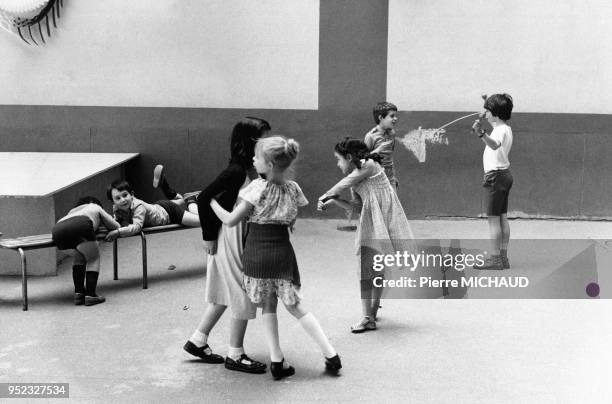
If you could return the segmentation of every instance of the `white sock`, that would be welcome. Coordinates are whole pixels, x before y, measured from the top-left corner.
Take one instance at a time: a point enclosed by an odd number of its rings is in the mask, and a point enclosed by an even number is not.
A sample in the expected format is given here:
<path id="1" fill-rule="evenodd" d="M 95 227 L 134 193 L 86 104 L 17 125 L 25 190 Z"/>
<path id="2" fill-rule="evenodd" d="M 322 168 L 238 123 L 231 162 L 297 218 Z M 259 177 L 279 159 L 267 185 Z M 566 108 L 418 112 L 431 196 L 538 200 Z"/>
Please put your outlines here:
<path id="1" fill-rule="evenodd" d="M 312 313 L 309 312 L 301 318 L 299 320 L 300 323 L 305 330 L 317 344 L 320 348 L 326 358 L 331 358 L 337 354 L 335 350 L 330 343 L 328 339 L 322 329 L 319 323 Z"/>
<path id="2" fill-rule="evenodd" d="M 283 354 L 280 347 L 277 314 L 275 313 L 264 313 L 262 316 L 264 325 L 264 329 L 272 363 L 273 362 L 280 362 L 283 358 Z"/>
<path id="3" fill-rule="evenodd" d="M 207 344 L 208 335 L 203 333 L 198 330 L 197 329 L 189 339 L 189 341 L 190 341 L 199 348 L 202 347 Z"/>
<path id="4" fill-rule="evenodd" d="M 231 347 L 230 345 L 227 356 L 232 359 L 236 361 L 236 360 L 240 359 L 241 355 L 245 353 L 245 352 L 243 347 Z"/>

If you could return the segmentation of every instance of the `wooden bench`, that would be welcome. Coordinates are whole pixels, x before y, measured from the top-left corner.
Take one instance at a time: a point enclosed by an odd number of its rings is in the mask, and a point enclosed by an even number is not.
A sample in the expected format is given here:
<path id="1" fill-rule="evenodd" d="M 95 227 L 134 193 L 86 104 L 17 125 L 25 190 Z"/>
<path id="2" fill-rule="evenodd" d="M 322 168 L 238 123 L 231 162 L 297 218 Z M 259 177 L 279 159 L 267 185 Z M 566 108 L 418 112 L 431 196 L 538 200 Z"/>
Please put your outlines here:
<path id="1" fill-rule="evenodd" d="M 26 251 L 45 248 L 55 247 L 51 234 L 43 234 L 39 235 L 4 239 L 0 239 L 0 248 L 9 249 L 15 251 L 20 255 L 21 265 L 22 287 L 22 307 L 24 311 L 28 310 L 27 285 L 27 268 Z M 147 250 L 146 235 L 194 228 L 175 224 L 143 228 L 139 235 L 141 239 L 142 263 L 142 281 L 143 289 L 148 289 L 147 262 Z M 118 281 L 118 239 L 113 242 L 113 279 Z M 98 240 L 103 240 L 107 233 L 100 233 L 96 236 Z"/>

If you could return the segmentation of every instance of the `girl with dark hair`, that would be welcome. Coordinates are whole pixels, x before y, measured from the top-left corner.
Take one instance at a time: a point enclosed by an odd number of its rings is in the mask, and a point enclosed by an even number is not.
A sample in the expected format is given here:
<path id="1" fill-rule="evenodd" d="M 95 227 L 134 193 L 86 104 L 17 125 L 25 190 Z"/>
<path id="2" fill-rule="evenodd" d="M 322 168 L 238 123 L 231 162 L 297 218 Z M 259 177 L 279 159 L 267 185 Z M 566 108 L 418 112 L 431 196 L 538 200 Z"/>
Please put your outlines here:
<path id="1" fill-rule="evenodd" d="M 299 145 L 295 140 L 277 136 L 260 139 L 256 146 L 253 164 L 258 173 L 265 177 L 253 181 L 239 193 L 239 201 L 231 212 L 223 208 L 214 198 L 210 206 L 225 225 L 235 226 L 248 217 L 249 229 L 245 243 L 243 261 L 243 283 L 247 295 L 253 303 L 262 305 L 262 316 L 271 359 L 271 373 L 276 380 L 293 375 L 296 370 L 286 362 L 280 346 L 277 313 L 278 300 L 281 300 L 289 313 L 296 318 L 302 327 L 319 347 L 325 358 L 325 369 L 337 373 L 342 367 L 340 358 L 322 329 L 316 317 L 305 309 L 302 303 L 300 275 L 295 254 L 289 238 L 289 230 L 295 223 L 299 207 L 309 204 L 298 184 L 288 178 L 291 165 L 299 153 Z"/>
<path id="2" fill-rule="evenodd" d="M 336 144 L 334 153 L 337 161 L 337 165 L 346 177 L 320 197 L 317 208 L 322 211 L 328 205 L 333 203 L 348 211 L 356 210 L 361 212 L 355 240 L 357 250 L 361 263 L 361 290 L 363 318 L 351 327 L 353 334 L 376 329 L 376 318 L 383 289 L 373 285 L 373 278 L 382 276 L 382 272 L 374 272 L 372 268 L 372 258 L 374 254 L 392 253 L 410 248 L 413 235 L 401 204 L 380 162 L 380 157 L 376 154 L 370 154 L 365 143 L 357 139 L 346 138 L 341 142 Z M 342 192 L 351 189 L 352 200 L 338 199 Z"/>
<path id="3" fill-rule="evenodd" d="M 184 350 L 208 363 L 224 363 L 227 369 L 253 373 L 265 373 L 266 365 L 247 357 L 243 347 L 243 343 L 248 321 L 255 318 L 257 308 L 249 299 L 242 287 L 242 266 L 243 240 L 245 233 L 245 223 L 241 222 L 237 226 L 231 227 L 222 224 L 209 205 L 213 197 L 227 210 L 232 210 L 236 203 L 239 191 L 257 177 L 257 173 L 253 168 L 252 162 L 256 141 L 272 128 L 264 119 L 249 117 L 241 119 L 234 127 L 230 139 L 230 164 L 198 195 L 197 202 L 205 250 L 208 254 L 205 300 L 209 303 L 196 330 L 184 346 Z M 219 355 L 214 354 L 207 343 L 209 334 L 228 306 L 231 312 L 229 351 L 225 360 Z"/>
<path id="4" fill-rule="evenodd" d="M 87 196 L 79 199 L 75 207 L 56 223 L 52 230 L 52 238 L 59 250 L 72 250 L 71 254 L 74 258 L 73 266 L 74 300 L 75 305 L 84 305 L 89 306 L 105 302 L 105 298 L 96 294 L 97 281 L 100 268 L 99 249 L 96 239 L 96 232 L 102 224 L 111 231 L 120 227 L 119 223 L 103 209 L 99 200 L 94 197 Z"/>

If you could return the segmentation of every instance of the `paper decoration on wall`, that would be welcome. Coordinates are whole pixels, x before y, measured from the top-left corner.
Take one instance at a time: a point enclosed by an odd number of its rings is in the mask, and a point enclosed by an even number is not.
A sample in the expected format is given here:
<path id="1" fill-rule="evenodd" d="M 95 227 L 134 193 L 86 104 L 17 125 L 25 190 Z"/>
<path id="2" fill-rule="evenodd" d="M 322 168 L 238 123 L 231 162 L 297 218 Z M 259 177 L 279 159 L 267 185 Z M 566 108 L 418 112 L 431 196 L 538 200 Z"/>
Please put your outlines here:
<path id="1" fill-rule="evenodd" d="M 28 44 L 34 44 L 38 45 L 40 41 L 46 44 L 45 37 L 51 37 L 51 24 L 55 29 L 57 26 L 57 21 L 60 17 L 60 8 L 63 7 L 63 0 L 0 0 L 0 26 L 7 31 L 19 36 L 22 40 Z"/>

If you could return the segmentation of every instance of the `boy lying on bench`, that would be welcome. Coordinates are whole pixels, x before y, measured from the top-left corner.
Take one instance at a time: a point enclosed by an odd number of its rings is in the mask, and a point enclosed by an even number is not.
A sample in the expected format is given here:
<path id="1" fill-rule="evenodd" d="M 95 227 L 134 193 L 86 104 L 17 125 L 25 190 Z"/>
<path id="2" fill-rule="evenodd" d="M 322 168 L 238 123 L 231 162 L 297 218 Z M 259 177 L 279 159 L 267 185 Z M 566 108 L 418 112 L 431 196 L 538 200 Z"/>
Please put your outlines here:
<path id="1" fill-rule="evenodd" d="M 195 202 L 195 197 L 190 198 L 178 198 L 171 200 L 160 200 L 151 205 L 135 197 L 131 186 L 126 180 L 116 180 L 107 188 L 107 197 L 113 204 L 113 213 L 115 218 L 119 223 L 121 227 L 108 233 L 105 240 L 112 241 L 120 237 L 125 237 L 138 234 L 145 227 L 158 226 L 172 224 L 180 224 L 190 227 L 200 227 L 199 217 L 197 213 L 197 206 Z"/>

